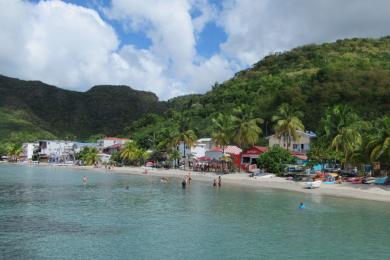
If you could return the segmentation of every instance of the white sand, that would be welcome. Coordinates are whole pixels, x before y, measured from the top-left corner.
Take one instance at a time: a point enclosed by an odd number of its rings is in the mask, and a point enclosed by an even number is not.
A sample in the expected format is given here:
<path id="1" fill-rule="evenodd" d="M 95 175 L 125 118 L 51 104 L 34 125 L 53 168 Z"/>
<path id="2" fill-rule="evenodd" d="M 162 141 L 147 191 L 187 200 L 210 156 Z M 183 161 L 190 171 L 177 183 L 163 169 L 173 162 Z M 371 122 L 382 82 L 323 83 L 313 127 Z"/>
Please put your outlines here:
<path id="1" fill-rule="evenodd" d="M 280 177 L 266 178 L 259 177 L 251 178 L 245 173 L 234 173 L 230 174 L 222 175 L 222 184 L 244 186 L 259 189 L 265 188 L 270 189 L 278 189 L 311 194 L 359 199 L 378 201 L 390 202 L 390 187 L 379 185 L 370 185 L 345 183 L 341 184 L 321 184 L 321 187 L 316 189 L 304 189 L 304 182 L 298 182 L 290 181 Z M 145 168 L 139 167 L 116 167 L 109 171 L 102 168 L 94 168 L 90 166 L 57 166 L 60 167 L 71 167 L 77 169 L 84 169 L 107 172 L 108 174 L 112 173 L 116 173 L 134 175 L 142 175 L 173 178 L 183 178 L 186 174 L 191 173 L 191 176 L 194 181 L 200 181 L 209 182 L 211 187 L 214 178 L 215 179 L 219 176 L 214 173 L 204 173 L 172 169 L 167 170 L 163 169 L 147 169 L 147 173 L 145 175 Z M 47 164 L 40 164 L 40 166 L 47 166 Z"/>

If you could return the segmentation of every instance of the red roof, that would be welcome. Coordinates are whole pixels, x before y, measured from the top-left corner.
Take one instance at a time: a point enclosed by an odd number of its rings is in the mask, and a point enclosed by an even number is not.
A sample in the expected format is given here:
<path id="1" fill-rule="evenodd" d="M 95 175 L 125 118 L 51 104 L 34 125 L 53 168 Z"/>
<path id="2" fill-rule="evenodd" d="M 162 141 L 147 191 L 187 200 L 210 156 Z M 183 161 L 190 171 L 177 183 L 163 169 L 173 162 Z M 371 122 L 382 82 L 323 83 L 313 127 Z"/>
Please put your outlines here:
<path id="1" fill-rule="evenodd" d="M 129 141 L 129 139 L 127 138 L 121 138 L 111 137 L 107 137 L 103 139 L 106 140 L 118 140 L 119 141 L 120 140 L 125 141 Z"/>
<path id="2" fill-rule="evenodd" d="M 268 149 L 268 147 L 257 146 L 253 146 L 253 147 L 243 152 L 242 156 L 248 157 L 247 156 L 259 155 L 267 151 Z"/>

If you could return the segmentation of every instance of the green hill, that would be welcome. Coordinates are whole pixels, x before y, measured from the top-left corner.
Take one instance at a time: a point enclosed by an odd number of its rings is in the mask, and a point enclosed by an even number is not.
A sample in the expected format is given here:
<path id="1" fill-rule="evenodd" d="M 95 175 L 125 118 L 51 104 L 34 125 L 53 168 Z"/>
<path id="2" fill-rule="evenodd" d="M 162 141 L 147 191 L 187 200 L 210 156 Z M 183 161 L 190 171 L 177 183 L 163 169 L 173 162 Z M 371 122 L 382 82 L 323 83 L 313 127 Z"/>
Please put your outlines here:
<path id="1" fill-rule="evenodd" d="M 82 139 L 96 134 L 115 135 L 122 134 L 125 126 L 147 113 L 153 113 L 160 114 L 166 110 L 167 104 L 159 101 L 155 94 L 143 91 L 137 91 L 125 86 L 96 86 L 85 92 L 78 92 L 61 89 L 38 81 L 27 81 L 0 76 L 0 141 L 8 140 L 12 136 L 31 132 L 31 138 L 25 138 L 29 140 L 44 136 L 51 137 L 56 136 L 60 138 L 75 138 Z"/>
<path id="2" fill-rule="evenodd" d="M 262 126 L 264 133 L 272 133 L 272 117 L 282 103 L 289 103 L 293 109 L 302 111 L 304 115 L 302 119 L 307 130 L 321 131 L 320 120 L 327 109 L 337 104 L 349 104 L 363 119 L 371 120 L 390 112 L 390 36 L 378 39 L 350 39 L 318 45 L 309 45 L 297 48 L 287 52 L 274 54 L 266 57 L 248 69 L 237 73 L 233 78 L 221 84 L 215 84 L 209 92 L 203 95 L 192 95 L 174 98 L 168 102 L 173 109 L 162 117 L 156 117 L 152 120 L 140 120 L 129 127 L 132 131 L 135 139 L 140 139 L 140 143 L 145 143 L 145 138 L 152 133 L 158 137 L 165 138 L 161 129 L 168 128 L 174 124 L 177 116 L 173 111 L 179 111 L 181 117 L 187 118 L 186 127 L 194 129 L 199 136 L 208 136 L 211 132 L 211 118 L 219 112 L 229 114 L 238 106 L 242 107 L 247 115 L 263 118 L 265 122 Z"/>

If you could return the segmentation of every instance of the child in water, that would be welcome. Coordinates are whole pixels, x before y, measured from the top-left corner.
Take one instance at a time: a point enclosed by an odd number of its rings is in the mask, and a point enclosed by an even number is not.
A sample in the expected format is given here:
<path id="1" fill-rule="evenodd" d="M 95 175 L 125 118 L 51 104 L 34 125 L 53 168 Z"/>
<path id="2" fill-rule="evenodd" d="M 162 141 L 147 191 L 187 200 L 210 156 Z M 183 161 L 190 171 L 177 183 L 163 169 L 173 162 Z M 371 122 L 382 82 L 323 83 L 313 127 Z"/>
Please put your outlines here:
<path id="1" fill-rule="evenodd" d="M 299 206 L 299 209 L 304 209 L 305 207 L 304 203 L 302 201 Z"/>

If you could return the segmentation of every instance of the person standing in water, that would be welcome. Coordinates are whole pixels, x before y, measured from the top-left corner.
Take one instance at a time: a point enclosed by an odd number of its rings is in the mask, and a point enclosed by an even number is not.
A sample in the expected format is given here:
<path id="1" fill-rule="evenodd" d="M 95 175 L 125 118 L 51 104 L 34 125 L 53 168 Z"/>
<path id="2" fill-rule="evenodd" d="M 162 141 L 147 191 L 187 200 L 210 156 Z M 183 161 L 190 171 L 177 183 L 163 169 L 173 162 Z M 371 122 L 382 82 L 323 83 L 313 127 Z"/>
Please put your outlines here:
<path id="1" fill-rule="evenodd" d="M 89 179 L 85 176 L 83 176 L 83 184 L 86 185 L 88 180 Z"/>
<path id="2" fill-rule="evenodd" d="M 221 177 L 220 175 L 218 178 L 218 185 L 220 188 L 222 184 Z"/>
<path id="3" fill-rule="evenodd" d="M 302 201 L 299 206 L 299 209 L 304 209 L 305 207 L 304 203 Z"/>
<path id="4" fill-rule="evenodd" d="M 183 178 L 182 181 L 182 188 L 185 189 L 186 188 L 186 184 L 187 184 L 186 178 Z"/>
<path id="5" fill-rule="evenodd" d="M 218 186 L 217 185 L 217 181 L 218 180 L 214 179 L 213 184 L 214 187 Z"/>

